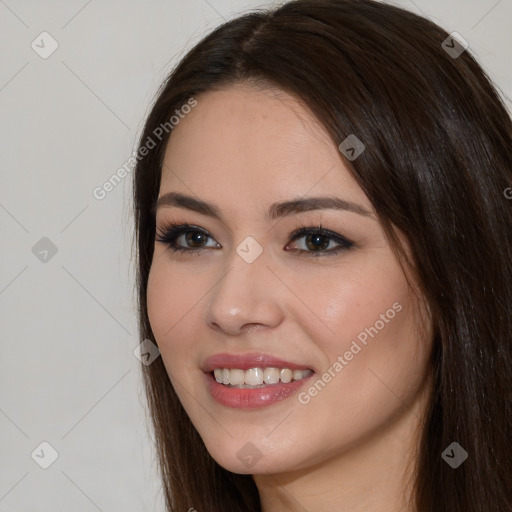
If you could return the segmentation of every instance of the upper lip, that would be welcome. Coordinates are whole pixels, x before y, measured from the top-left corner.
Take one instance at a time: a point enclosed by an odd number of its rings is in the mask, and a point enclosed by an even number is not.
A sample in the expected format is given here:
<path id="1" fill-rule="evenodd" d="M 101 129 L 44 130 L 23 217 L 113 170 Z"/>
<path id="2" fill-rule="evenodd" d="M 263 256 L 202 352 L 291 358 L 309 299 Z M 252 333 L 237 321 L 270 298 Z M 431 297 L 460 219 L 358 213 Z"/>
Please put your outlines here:
<path id="1" fill-rule="evenodd" d="M 248 353 L 244 354 L 228 353 L 220 353 L 208 357 L 202 366 L 202 370 L 207 373 L 211 372 L 217 368 L 236 369 L 266 368 L 270 367 L 279 368 L 287 368 L 293 370 L 306 370 L 311 368 L 307 365 L 286 361 L 266 354 L 258 353 Z"/>

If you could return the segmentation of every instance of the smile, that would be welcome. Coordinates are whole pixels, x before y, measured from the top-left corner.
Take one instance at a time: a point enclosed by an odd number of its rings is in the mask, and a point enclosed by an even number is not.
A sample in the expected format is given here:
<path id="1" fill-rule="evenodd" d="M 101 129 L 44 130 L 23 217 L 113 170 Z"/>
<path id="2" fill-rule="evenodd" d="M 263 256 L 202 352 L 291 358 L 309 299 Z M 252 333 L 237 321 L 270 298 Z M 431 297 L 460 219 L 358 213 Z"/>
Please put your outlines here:
<path id="1" fill-rule="evenodd" d="M 269 406 L 286 399 L 299 391 L 315 374 L 315 370 L 307 365 L 296 362 L 287 361 L 267 354 L 257 353 L 224 353 L 213 355 L 204 361 L 201 368 L 203 372 L 206 386 L 212 398 L 218 403 L 226 407 L 238 409 L 255 409 Z"/>
<path id="2" fill-rule="evenodd" d="M 230 369 L 226 368 L 217 368 L 213 371 L 216 382 L 230 387 L 235 387 L 249 389 L 261 388 L 270 385 L 281 383 L 287 384 L 293 381 L 298 381 L 314 373 L 310 370 L 292 370 L 288 368 L 277 368 L 273 367 L 261 368 L 258 367 L 245 370 L 234 368 Z"/>

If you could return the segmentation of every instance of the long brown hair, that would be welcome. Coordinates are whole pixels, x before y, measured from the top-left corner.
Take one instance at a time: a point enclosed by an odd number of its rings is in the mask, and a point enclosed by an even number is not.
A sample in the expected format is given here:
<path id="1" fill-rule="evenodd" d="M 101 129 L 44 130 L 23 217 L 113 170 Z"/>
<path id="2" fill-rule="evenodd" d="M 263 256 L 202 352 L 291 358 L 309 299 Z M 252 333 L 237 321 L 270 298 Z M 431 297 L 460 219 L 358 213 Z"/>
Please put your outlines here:
<path id="1" fill-rule="evenodd" d="M 154 248 L 155 218 L 153 208 L 159 191 L 163 154 L 170 135 L 169 118 L 192 98 L 199 100 L 202 92 L 241 82 L 275 86 L 303 100 L 337 144 L 353 133 L 367 145 L 361 157 L 345 163 L 370 200 L 394 249 L 406 261 L 393 230 L 394 226 L 404 234 L 411 249 L 411 265 L 432 315 L 434 335 L 430 369 L 433 377 L 433 390 L 424 423 L 415 478 L 416 505 L 419 512 L 504 512 L 512 510 L 512 264 L 512 204 L 505 191 L 512 186 L 512 121 L 492 83 L 467 50 L 460 54 L 446 51 L 456 45 L 445 31 L 428 20 L 404 10 L 372 0 L 295 0 L 274 9 L 249 13 L 223 24 L 192 48 L 168 76 L 149 115 L 140 140 L 140 148 L 152 139 L 155 145 L 138 162 L 134 172 L 134 202 L 140 337 L 156 342 L 148 319 L 146 299 L 147 283 Z M 160 356 L 150 366 L 142 366 L 168 511 L 261 511 L 259 495 L 251 476 L 234 474 L 221 467 L 212 459 L 176 396 Z M 468 459 L 455 470 L 440 455 L 454 441 L 467 451 Z M 154 131 L 167 122 L 167 130 Z"/>

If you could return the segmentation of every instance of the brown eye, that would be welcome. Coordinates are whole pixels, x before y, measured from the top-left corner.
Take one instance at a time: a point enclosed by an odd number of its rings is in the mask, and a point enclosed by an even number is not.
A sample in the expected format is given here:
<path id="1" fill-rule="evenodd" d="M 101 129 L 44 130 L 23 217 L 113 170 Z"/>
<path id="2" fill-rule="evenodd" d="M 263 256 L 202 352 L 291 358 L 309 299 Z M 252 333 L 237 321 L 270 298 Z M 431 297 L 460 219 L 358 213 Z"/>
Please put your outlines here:
<path id="1" fill-rule="evenodd" d="M 205 245 L 206 243 L 211 237 L 206 231 L 199 227 L 186 224 L 180 225 L 173 224 L 157 231 L 157 236 L 155 240 L 164 244 L 174 251 L 186 251 L 190 252 L 199 251 L 205 248 L 220 248 L 219 244 L 213 247 Z"/>
<path id="2" fill-rule="evenodd" d="M 312 250 L 322 250 L 329 246 L 329 238 L 321 235 L 315 234 L 313 235 L 309 235 L 305 238 L 307 247 Z"/>
<path id="3" fill-rule="evenodd" d="M 333 255 L 349 249 L 355 244 L 337 233 L 322 228 L 304 227 L 293 232 L 290 236 L 291 242 L 304 238 L 305 244 L 302 248 L 286 248 L 287 251 L 296 253 L 300 255 L 316 257 L 322 256 Z M 172 251 L 197 252 L 198 254 L 204 249 L 216 249 L 221 248 L 220 244 L 214 241 L 207 231 L 200 227 L 186 224 L 182 225 L 177 225 L 173 224 L 158 231 L 156 241 L 163 243 L 169 247 Z M 214 245 L 206 245 L 210 239 Z"/>
<path id="4" fill-rule="evenodd" d="M 303 238 L 305 242 L 304 249 L 288 249 L 301 255 L 311 256 L 315 257 L 325 255 L 332 255 L 349 249 L 354 246 L 354 243 L 334 232 L 321 228 L 313 228 L 303 227 L 293 233 L 291 237 L 293 241 Z"/>
<path id="5" fill-rule="evenodd" d="M 208 237 L 203 232 L 197 231 L 186 231 L 185 233 L 184 231 L 186 243 L 193 247 L 197 247 L 202 245 L 202 244 Z"/>

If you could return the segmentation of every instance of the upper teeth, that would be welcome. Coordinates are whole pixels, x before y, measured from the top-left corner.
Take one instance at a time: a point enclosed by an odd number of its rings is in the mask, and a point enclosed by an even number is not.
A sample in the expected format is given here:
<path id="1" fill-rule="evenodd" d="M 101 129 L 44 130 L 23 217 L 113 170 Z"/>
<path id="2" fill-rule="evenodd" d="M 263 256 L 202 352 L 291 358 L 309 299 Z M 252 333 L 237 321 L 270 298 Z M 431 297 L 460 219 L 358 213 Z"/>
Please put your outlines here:
<path id="1" fill-rule="evenodd" d="M 311 374 L 312 370 L 293 370 L 286 368 L 279 368 L 270 367 L 266 368 L 252 368 L 247 370 L 235 369 L 218 368 L 214 370 L 214 375 L 217 382 L 225 385 L 240 386 L 248 385 L 249 386 L 257 386 L 265 384 L 275 384 L 279 382 L 288 383 L 294 380 L 299 380 Z"/>

